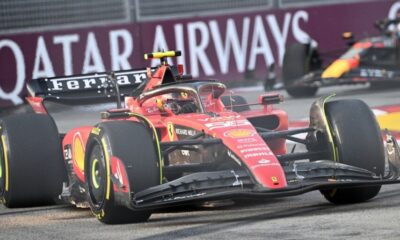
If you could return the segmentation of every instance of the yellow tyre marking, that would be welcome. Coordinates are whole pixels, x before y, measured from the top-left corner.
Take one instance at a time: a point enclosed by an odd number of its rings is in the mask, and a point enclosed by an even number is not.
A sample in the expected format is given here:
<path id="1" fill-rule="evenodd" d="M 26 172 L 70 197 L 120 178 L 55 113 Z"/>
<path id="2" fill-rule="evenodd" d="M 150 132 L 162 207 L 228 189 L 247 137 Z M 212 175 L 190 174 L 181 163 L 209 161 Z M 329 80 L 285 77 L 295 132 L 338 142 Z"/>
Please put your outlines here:
<path id="1" fill-rule="evenodd" d="M 8 151 L 6 143 L 6 136 L 4 135 L 1 136 L 2 140 L 4 156 L 5 164 L 5 191 L 8 191 L 9 187 L 9 180 L 8 163 Z"/>
<path id="2" fill-rule="evenodd" d="M 0 155 L 1 153 L 0 158 L 0 180 L 3 176 L 3 169 L 2 171 L 3 167 L 2 161 L 4 153 L 5 152 L 1 152 Z"/>
<path id="3" fill-rule="evenodd" d="M 101 140 L 103 148 L 106 161 L 106 171 L 107 175 L 106 180 L 106 200 L 109 200 L 110 198 L 110 165 L 109 152 L 107 146 L 106 139 L 103 137 Z"/>
<path id="4" fill-rule="evenodd" d="M 323 119 L 324 123 L 327 128 L 327 131 L 328 139 L 331 144 L 332 151 L 333 155 L 333 160 L 337 162 L 338 162 L 339 159 L 338 158 L 337 149 L 335 145 L 333 140 L 332 131 L 329 123 L 326 116 L 325 107 L 326 102 L 336 95 L 337 94 L 333 94 L 323 99 L 322 107 L 323 113 Z"/>
<path id="5" fill-rule="evenodd" d="M 98 160 L 96 159 L 94 159 L 92 165 L 92 182 L 95 188 L 97 189 L 99 188 L 99 184 L 96 177 L 97 177 L 96 171 L 96 167 L 98 163 Z"/>

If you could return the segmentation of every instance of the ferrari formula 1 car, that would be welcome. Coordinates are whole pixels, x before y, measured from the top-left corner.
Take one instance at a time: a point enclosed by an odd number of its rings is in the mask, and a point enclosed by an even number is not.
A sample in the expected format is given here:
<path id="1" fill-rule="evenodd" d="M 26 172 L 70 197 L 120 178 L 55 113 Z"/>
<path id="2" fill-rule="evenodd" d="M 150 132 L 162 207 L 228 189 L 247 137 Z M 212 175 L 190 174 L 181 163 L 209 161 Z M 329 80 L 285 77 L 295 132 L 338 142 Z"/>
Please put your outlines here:
<path id="1" fill-rule="evenodd" d="M 383 139 L 373 114 L 366 104 L 359 100 L 330 100 L 326 98 L 317 101 L 311 106 L 309 127 L 289 131 L 287 113 L 272 106 L 283 100 L 279 94 L 266 94 L 259 97 L 258 103 L 249 104 L 240 96 L 224 95 L 225 85 L 215 80 L 192 80 L 189 75 L 184 75 L 182 66 L 175 67 L 168 65 L 166 58 L 180 55 L 179 50 L 147 54 L 146 58 L 161 58 L 161 64 L 156 68 L 132 71 L 120 71 L 113 74 L 96 74 L 33 80 L 29 82 L 28 87 L 31 96 L 27 99 L 36 113 L 4 117 L 0 122 L 1 143 L 0 148 L 0 195 L 2 203 L 8 207 L 18 207 L 47 204 L 59 196 L 63 201 L 79 206 L 89 206 L 96 217 L 102 222 L 109 224 L 146 221 L 155 209 L 172 206 L 224 199 L 281 197 L 305 193 L 314 190 L 319 190 L 328 201 L 336 204 L 362 202 L 375 197 L 383 184 L 398 183 L 400 162 L 397 142 L 388 134 Z M 102 121 L 94 126 L 81 126 L 64 133 L 59 133 L 55 123 L 45 107 L 44 102 L 78 104 L 97 101 L 115 99 L 118 108 L 100 113 Z M 305 145 L 309 151 L 299 152 L 287 151 L 286 139 Z M 306 138 L 298 138 L 295 134 L 306 133 Z"/>
<path id="2" fill-rule="evenodd" d="M 367 38 L 356 42 L 352 33 L 348 32 L 343 33 L 343 38 L 347 40 L 347 43 L 350 47 L 345 53 L 325 67 L 323 63 L 332 53 L 319 53 L 315 42 L 304 44 L 297 43 L 290 46 L 285 53 L 282 68 L 282 80 L 285 88 L 289 95 L 293 97 L 306 97 L 315 95 L 319 87 L 348 84 L 370 83 L 371 86 L 391 86 L 400 84 L 400 29 L 397 28 L 400 23 L 400 18 L 392 20 L 387 20 L 378 21 L 375 25 L 381 32 L 380 36 Z"/>

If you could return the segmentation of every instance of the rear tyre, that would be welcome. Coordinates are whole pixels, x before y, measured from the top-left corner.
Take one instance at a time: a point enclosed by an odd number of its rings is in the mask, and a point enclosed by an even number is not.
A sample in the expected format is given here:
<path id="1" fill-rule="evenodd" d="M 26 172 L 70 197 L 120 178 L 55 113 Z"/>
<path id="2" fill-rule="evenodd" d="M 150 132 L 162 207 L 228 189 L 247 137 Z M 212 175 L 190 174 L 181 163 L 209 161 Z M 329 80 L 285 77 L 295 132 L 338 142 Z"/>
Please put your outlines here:
<path id="1" fill-rule="evenodd" d="M 102 222 L 108 224 L 134 223 L 147 221 L 151 214 L 149 211 L 134 211 L 127 208 L 130 200 L 129 194 L 122 197 L 127 199 L 117 199 L 114 189 L 114 185 L 110 175 L 111 170 L 110 163 L 113 155 L 123 162 L 129 180 L 130 192 L 136 193 L 140 191 L 160 184 L 160 171 L 157 152 L 152 135 L 147 127 L 140 123 L 127 121 L 116 121 L 114 122 L 107 122 L 99 124 L 100 134 L 91 134 L 86 150 L 87 149 L 85 173 L 90 207 L 95 216 Z"/>
<path id="2" fill-rule="evenodd" d="M 230 109 L 235 112 L 241 112 L 250 110 L 250 107 L 246 104 L 248 104 L 245 98 L 241 97 L 243 96 L 235 95 L 231 96 L 227 95 L 228 96 L 223 96 L 222 95 L 221 100 L 226 108 Z M 234 106 L 236 105 L 244 105 L 242 106 Z M 232 107 L 232 108 L 230 107 L 231 105 Z"/>
<path id="3" fill-rule="evenodd" d="M 321 62 L 319 58 L 316 50 L 309 51 L 310 44 L 303 44 L 297 43 L 292 45 L 286 50 L 283 61 L 282 72 L 282 77 L 283 83 L 288 94 L 293 97 L 310 97 L 315 95 L 318 89 L 317 87 L 301 86 L 296 86 L 296 81 L 308 73 L 321 67 Z"/>
<path id="4" fill-rule="evenodd" d="M 52 120 L 49 116 L 41 114 L 23 114 L 5 117 L 0 120 L 0 133 L 1 137 L 0 148 L 0 198 L 6 207 L 21 207 L 36 206 L 54 204 L 55 200 L 62 190 L 62 183 L 66 178 L 66 172 L 64 163 L 62 157 L 61 143 L 57 128 Z"/>
<path id="5" fill-rule="evenodd" d="M 379 176 L 383 176 L 385 167 L 385 159 L 383 142 L 379 127 L 377 123 L 374 115 L 368 106 L 360 100 L 340 100 L 328 102 L 325 107 L 327 118 L 331 129 L 335 144 L 338 149 L 338 162 L 362 168 L 373 172 Z M 336 189 L 320 191 L 327 200 L 333 203 L 338 204 L 356 203 L 366 201 L 374 197 L 379 193 L 381 186 L 374 186 L 370 187 L 365 187 Z"/>

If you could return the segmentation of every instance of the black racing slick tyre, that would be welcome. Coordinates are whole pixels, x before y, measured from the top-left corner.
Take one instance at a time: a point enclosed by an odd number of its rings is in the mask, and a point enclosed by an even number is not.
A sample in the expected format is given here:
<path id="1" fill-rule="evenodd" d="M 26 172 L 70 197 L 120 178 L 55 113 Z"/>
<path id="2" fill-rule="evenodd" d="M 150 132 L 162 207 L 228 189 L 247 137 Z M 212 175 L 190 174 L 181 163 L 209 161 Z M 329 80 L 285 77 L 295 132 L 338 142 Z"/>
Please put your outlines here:
<path id="1" fill-rule="evenodd" d="M 56 126 L 52 119 L 48 116 L 43 114 L 21 114 L 5 117 L 0 120 L 0 133 L 1 137 L 0 148 L 0 198 L 4 205 L 8 207 L 24 207 L 54 204 L 55 200 L 62 190 L 62 183 L 66 178 L 66 171 L 62 156 L 60 137 Z"/>
<path id="2" fill-rule="evenodd" d="M 318 88 L 309 86 L 296 86 L 296 80 L 298 80 L 311 71 L 319 68 L 321 64 L 317 54 L 316 50 L 309 51 L 310 44 L 295 43 L 288 48 L 285 53 L 284 56 L 282 68 L 282 78 L 284 86 L 288 94 L 293 97 L 310 97 L 315 95 Z"/>
<path id="3" fill-rule="evenodd" d="M 383 142 L 379 127 L 374 115 L 368 106 L 361 100 L 350 99 L 348 100 L 337 100 L 326 103 L 325 108 L 327 119 L 332 131 L 333 139 L 337 148 L 338 157 L 338 162 L 362 168 L 373 172 L 378 176 L 383 176 L 385 167 L 385 156 Z M 327 200 L 335 204 L 342 204 L 364 202 L 374 197 L 379 193 L 381 186 L 369 186 L 365 187 L 349 188 L 325 190 L 321 191 Z"/>
<path id="4" fill-rule="evenodd" d="M 134 223 L 147 221 L 151 214 L 150 211 L 134 210 L 128 209 L 131 199 L 130 195 L 160 184 L 160 165 L 155 142 L 153 138 L 153 134 L 147 126 L 139 122 L 123 121 L 111 121 L 102 123 L 97 126 L 96 131 L 92 131 L 86 149 L 85 174 L 90 207 L 95 216 L 102 222 L 108 224 L 115 224 Z M 118 158 L 124 164 L 129 184 L 129 194 L 117 197 L 114 187 L 117 184 L 112 177 L 110 164 L 113 157 Z"/>
<path id="5" fill-rule="evenodd" d="M 221 99 L 222 102 L 227 109 L 230 109 L 235 112 L 241 112 L 250 110 L 250 107 L 246 104 L 248 104 L 246 100 L 242 96 L 236 95 L 231 96 L 229 95 L 225 95 L 227 96 L 222 96 Z"/>

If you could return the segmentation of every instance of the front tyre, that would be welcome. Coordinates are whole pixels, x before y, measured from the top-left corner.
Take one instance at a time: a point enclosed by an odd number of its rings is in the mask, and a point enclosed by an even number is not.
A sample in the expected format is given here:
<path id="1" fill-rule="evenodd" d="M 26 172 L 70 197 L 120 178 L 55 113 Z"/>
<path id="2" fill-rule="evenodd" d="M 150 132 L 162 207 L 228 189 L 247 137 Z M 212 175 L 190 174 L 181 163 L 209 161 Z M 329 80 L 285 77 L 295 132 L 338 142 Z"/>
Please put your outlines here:
<path id="1" fill-rule="evenodd" d="M 325 108 L 326 116 L 332 132 L 334 142 L 338 152 L 337 160 L 338 162 L 362 168 L 373 172 L 378 176 L 384 176 L 385 160 L 383 142 L 379 127 L 377 123 L 374 115 L 368 106 L 360 100 L 350 99 L 352 100 L 337 100 L 326 103 Z M 366 201 L 374 197 L 379 193 L 381 186 L 377 186 L 350 188 L 342 188 L 321 191 L 327 200 L 336 204 L 356 203 Z"/>
<path id="2" fill-rule="evenodd" d="M 152 213 L 148 211 L 130 210 L 128 206 L 130 199 L 130 195 L 153 186 L 160 184 L 160 171 L 157 154 L 152 134 L 146 126 L 138 122 L 122 121 L 100 123 L 96 134 L 92 133 L 88 142 L 87 148 L 85 173 L 90 207 L 95 216 L 102 222 L 108 224 L 134 223 L 147 221 Z M 121 198 L 117 199 L 111 172 L 111 160 L 114 156 L 122 162 L 125 167 L 128 179 L 129 193 Z"/>

